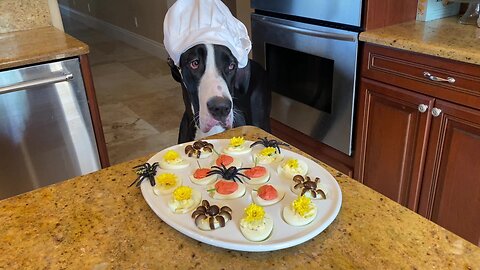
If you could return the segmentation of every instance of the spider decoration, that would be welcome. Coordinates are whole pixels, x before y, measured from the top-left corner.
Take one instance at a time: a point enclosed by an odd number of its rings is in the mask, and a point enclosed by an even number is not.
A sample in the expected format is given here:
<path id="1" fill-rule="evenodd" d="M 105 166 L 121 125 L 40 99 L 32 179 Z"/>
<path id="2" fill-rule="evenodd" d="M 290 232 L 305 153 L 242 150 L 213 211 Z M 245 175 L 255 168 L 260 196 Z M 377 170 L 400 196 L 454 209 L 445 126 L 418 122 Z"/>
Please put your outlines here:
<path id="1" fill-rule="evenodd" d="M 133 183 L 129 185 L 129 187 L 133 186 L 136 182 L 136 187 L 140 186 L 141 182 L 147 178 L 150 182 L 151 186 L 155 186 L 155 179 L 154 177 L 156 173 L 157 169 L 159 165 L 158 162 L 156 162 L 152 164 L 147 163 L 133 167 L 133 168 L 138 176 Z"/>
<path id="2" fill-rule="evenodd" d="M 192 218 L 195 218 L 195 223 L 198 227 L 202 220 L 208 220 L 209 228 L 212 230 L 216 229 L 216 221 L 219 227 L 224 227 L 226 222 L 232 219 L 232 209 L 227 206 L 224 206 L 220 208 L 216 205 L 210 205 L 207 200 L 203 200 L 201 205 L 192 213 Z"/>
<path id="3" fill-rule="evenodd" d="M 239 176 L 245 177 L 246 178 L 250 180 L 250 177 L 247 176 L 239 172 L 242 170 L 248 170 L 252 168 L 237 168 L 234 166 L 232 166 L 227 169 L 225 165 L 221 164 L 221 167 L 217 166 L 211 166 L 212 170 L 207 173 L 207 176 L 210 176 L 216 174 L 220 175 L 224 180 L 233 180 L 234 182 L 239 181 L 240 183 L 244 183 L 243 182 Z"/>
<path id="4" fill-rule="evenodd" d="M 187 145 L 185 148 L 185 155 L 186 153 L 189 157 L 196 156 L 196 158 L 200 158 L 202 152 L 212 152 L 214 147 L 213 144 L 203 141 L 199 140 L 201 141 L 197 141 L 191 145 Z"/>
<path id="5" fill-rule="evenodd" d="M 318 188 L 317 190 L 317 184 L 318 184 L 320 180 L 317 176 L 313 182 L 309 176 L 304 177 L 300 175 L 296 175 L 293 177 L 293 181 L 297 184 L 295 184 L 294 189 L 298 189 L 302 188 L 301 196 L 308 192 L 310 192 L 310 193 L 313 198 L 317 198 L 317 195 L 319 195 L 324 199 L 326 199 L 326 195 L 324 191 Z"/>
<path id="6" fill-rule="evenodd" d="M 280 147 L 278 146 L 282 145 L 285 146 L 289 146 L 291 145 L 272 139 L 274 140 L 268 140 L 267 136 L 263 138 L 258 138 L 258 141 L 255 142 L 250 145 L 250 147 L 252 147 L 258 144 L 261 144 L 266 147 L 273 147 L 277 149 L 279 154 L 281 153 Z"/>

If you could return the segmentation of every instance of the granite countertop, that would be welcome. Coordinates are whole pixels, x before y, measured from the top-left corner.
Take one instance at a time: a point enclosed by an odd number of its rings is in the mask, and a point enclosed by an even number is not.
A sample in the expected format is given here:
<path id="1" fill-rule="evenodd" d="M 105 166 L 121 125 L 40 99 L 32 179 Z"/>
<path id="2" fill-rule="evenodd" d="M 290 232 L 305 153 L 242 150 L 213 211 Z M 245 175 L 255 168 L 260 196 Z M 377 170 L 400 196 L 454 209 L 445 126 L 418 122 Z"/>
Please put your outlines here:
<path id="1" fill-rule="evenodd" d="M 457 23 L 458 17 L 451 17 L 440 19 L 427 22 L 415 21 L 404 23 L 364 32 L 360 34 L 360 40 L 366 42 L 425 54 L 459 61 L 473 64 L 480 65 L 480 28 L 473 25 L 464 25 Z"/>
<path id="2" fill-rule="evenodd" d="M 33 29 L 6 33 L 0 33 L 0 70 L 15 67 L 59 59 L 81 55 L 89 52 L 88 45 L 51 26 Z"/>
<path id="3" fill-rule="evenodd" d="M 313 267 L 317 269 L 480 269 L 480 248 L 468 242 L 320 162 L 337 180 L 341 187 L 343 195 L 342 207 L 335 221 L 324 231 L 314 238 L 300 245 L 283 250 L 259 253 L 231 251 L 203 244 L 176 231 L 157 217 L 145 202 L 139 189 L 126 187 L 137 177 L 131 168 L 146 161 L 150 155 L 28 193 L 0 201 L 0 245 L 2 249 L 0 256 L 0 269 L 154 269 L 158 268 L 203 269 L 284 269 Z M 256 127 L 240 127 L 215 136 L 215 138 L 229 138 L 233 136 L 243 136 L 251 140 L 268 135 Z M 293 148 L 295 152 L 308 156 Z"/>

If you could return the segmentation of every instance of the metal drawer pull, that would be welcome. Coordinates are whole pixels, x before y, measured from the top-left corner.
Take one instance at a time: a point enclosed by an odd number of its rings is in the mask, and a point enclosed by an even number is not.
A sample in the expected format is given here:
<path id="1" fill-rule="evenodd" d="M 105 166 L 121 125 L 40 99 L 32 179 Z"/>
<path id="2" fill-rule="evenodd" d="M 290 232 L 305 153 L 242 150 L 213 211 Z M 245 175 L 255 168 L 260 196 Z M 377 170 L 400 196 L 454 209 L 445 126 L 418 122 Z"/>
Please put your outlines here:
<path id="1" fill-rule="evenodd" d="M 451 84 L 455 83 L 456 80 L 452 77 L 447 77 L 447 79 L 446 79 L 431 75 L 430 73 L 425 71 L 423 74 L 424 76 L 425 77 L 432 81 L 443 82 L 447 82 Z"/>
<path id="2" fill-rule="evenodd" d="M 442 112 L 442 110 L 438 108 L 436 108 L 436 107 L 432 109 L 432 114 L 434 117 L 438 117 Z"/>
<path id="3" fill-rule="evenodd" d="M 61 82 L 68 81 L 73 79 L 73 74 L 69 73 L 65 73 L 65 74 L 58 75 L 45 78 L 38 79 L 27 81 L 25 81 L 17 83 L 3 87 L 0 87 L 0 94 L 4 94 L 21 90 L 24 90 L 28 88 L 34 87 Z"/>
<path id="4" fill-rule="evenodd" d="M 426 112 L 428 108 L 428 105 L 423 104 L 419 104 L 421 105 L 418 105 L 418 111 L 422 113 Z"/>

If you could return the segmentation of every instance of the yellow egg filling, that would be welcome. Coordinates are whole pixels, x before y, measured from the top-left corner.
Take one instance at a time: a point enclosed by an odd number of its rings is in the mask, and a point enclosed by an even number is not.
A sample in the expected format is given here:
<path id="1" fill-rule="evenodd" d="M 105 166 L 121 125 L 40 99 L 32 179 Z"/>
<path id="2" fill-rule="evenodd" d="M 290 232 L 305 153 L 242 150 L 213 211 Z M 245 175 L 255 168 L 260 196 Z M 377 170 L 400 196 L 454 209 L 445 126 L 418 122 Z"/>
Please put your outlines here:
<path id="1" fill-rule="evenodd" d="M 237 148 L 243 146 L 244 142 L 245 142 L 243 137 L 234 137 L 230 139 L 230 141 L 229 146 L 235 148 Z"/>
<path id="2" fill-rule="evenodd" d="M 303 196 L 301 196 L 292 202 L 292 207 L 293 211 L 302 217 L 307 218 L 311 216 L 314 212 L 313 210 L 314 210 L 315 205 L 312 204 L 310 198 Z"/>
<path id="3" fill-rule="evenodd" d="M 173 193 L 173 196 L 175 200 L 180 201 L 188 200 L 191 199 L 192 195 L 192 188 L 191 188 L 187 186 L 180 186 L 182 187 L 178 187 Z"/>
<path id="4" fill-rule="evenodd" d="M 259 152 L 259 155 L 264 156 L 271 156 L 275 154 L 276 154 L 276 149 L 273 147 L 267 147 L 263 149 Z"/>
<path id="5" fill-rule="evenodd" d="M 263 207 L 257 205 L 253 203 L 252 203 L 245 209 L 244 216 L 244 220 L 247 222 L 251 223 L 261 221 L 264 219 L 265 213 Z"/>
<path id="6" fill-rule="evenodd" d="M 170 150 L 166 152 L 163 158 L 164 158 L 165 161 L 170 163 L 179 162 L 181 159 L 179 153 L 173 150 Z"/>
<path id="7" fill-rule="evenodd" d="M 172 173 L 163 173 L 159 175 L 158 175 L 155 180 L 156 180 L 156 184 L 166 189 L 171 188 L 175 186 L 178 180 L 176 175 Z"/>

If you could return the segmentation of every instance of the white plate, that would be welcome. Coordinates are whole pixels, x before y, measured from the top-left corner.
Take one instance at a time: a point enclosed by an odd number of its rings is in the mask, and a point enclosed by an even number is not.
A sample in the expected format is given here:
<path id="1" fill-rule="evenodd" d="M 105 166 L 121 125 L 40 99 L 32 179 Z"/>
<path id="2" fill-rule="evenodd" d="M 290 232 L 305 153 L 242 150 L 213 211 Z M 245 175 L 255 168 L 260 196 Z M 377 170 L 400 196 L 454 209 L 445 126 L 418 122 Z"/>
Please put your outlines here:
<path id="1" fill-rule="evenodd" d="M 317 217 L 308 225 L 300 227 L 291 226 L 282 219 L 282 211 L 285 206 L 290 204 L 297 196 L 290 189 L 290 183 L 284 178 L 278 176 L 277 167 L 279 163 L 268 165 L 262 165 L 269 169 L 271 175 L 270 180 L 265 184 L 271 184 L 275 186 L 281 185 L 286 192 L 284 199 L 278 203 L 271 206 L 264 207 L 265 211 L 274 219 L 274 226 L 272 234 L 265 240 L 261 242 L 251 242 L 242 235 L 239 226 L 240 220 L 243 216 L 244 210 L 252 201 L 251 192 L 256 186 L 247 185 L 247 191 L 243 197 L 232 200 L 216 200 L 211 198 L 206 191 L 207 187 L 197 185 L 192 183 L 188 176 L 198 166 L 195 159 L 187 157 L 184 153 L 184 147 L 192 142 L 170 147 L 161 151 L 147 161 L 151 164 L 159 161 L 168 150 L 175 150 L 192 163 L 188 168 L 181 170 L 164 170 L 160 169 L 156 172 L 167 171 L 173 172 L 182 178 L 183 184 L 198 190 L 202 193 L 202 198 L 220 207 L 227 205 L 233 210 L 232 215 L 233 219 L 227 223 L 225 227 L 210 231 L 203 231 L 197 228 L 191 216 L 191 212 L 184 214 L 174 214 L 169 209 L 167 203 L 171 195 L 161 197 L 154 194 L 149 181 L 142 181 L 141 190 L 145 200 L 155 213 L 166 223 L 180 232 L 192 238 L 204 243 L 228 249 L 254 252 L 278 250 L 298 245 L 316 236 L 333 222 L 340 210 L 342 199 L 340 187 L 331 174 L 318 164 L 300 155 L 285 149 L 281 150 L 286 159 L 293 158 L 304 160 L 309 168 L 308 175 L 312 177 L 320 177 L 321 181 L 328 190 L 327 200 L 312 200 L 318 208 Z M 261 150 L 264 146 L 255 146 L 252 153 L 238 156 L 242 161 L 244 167 L 253 165 L 252 154 Z M 214 145 L 217 152 L 221 153 L 224 147 L 228 144 L 229 140 L 207 140 Z M 218 155 L 213 154 L 210 158 L 199 160 L 203 167 L 208 167 Z M 247 146 L 252 142 L 247 141 Z"/>

